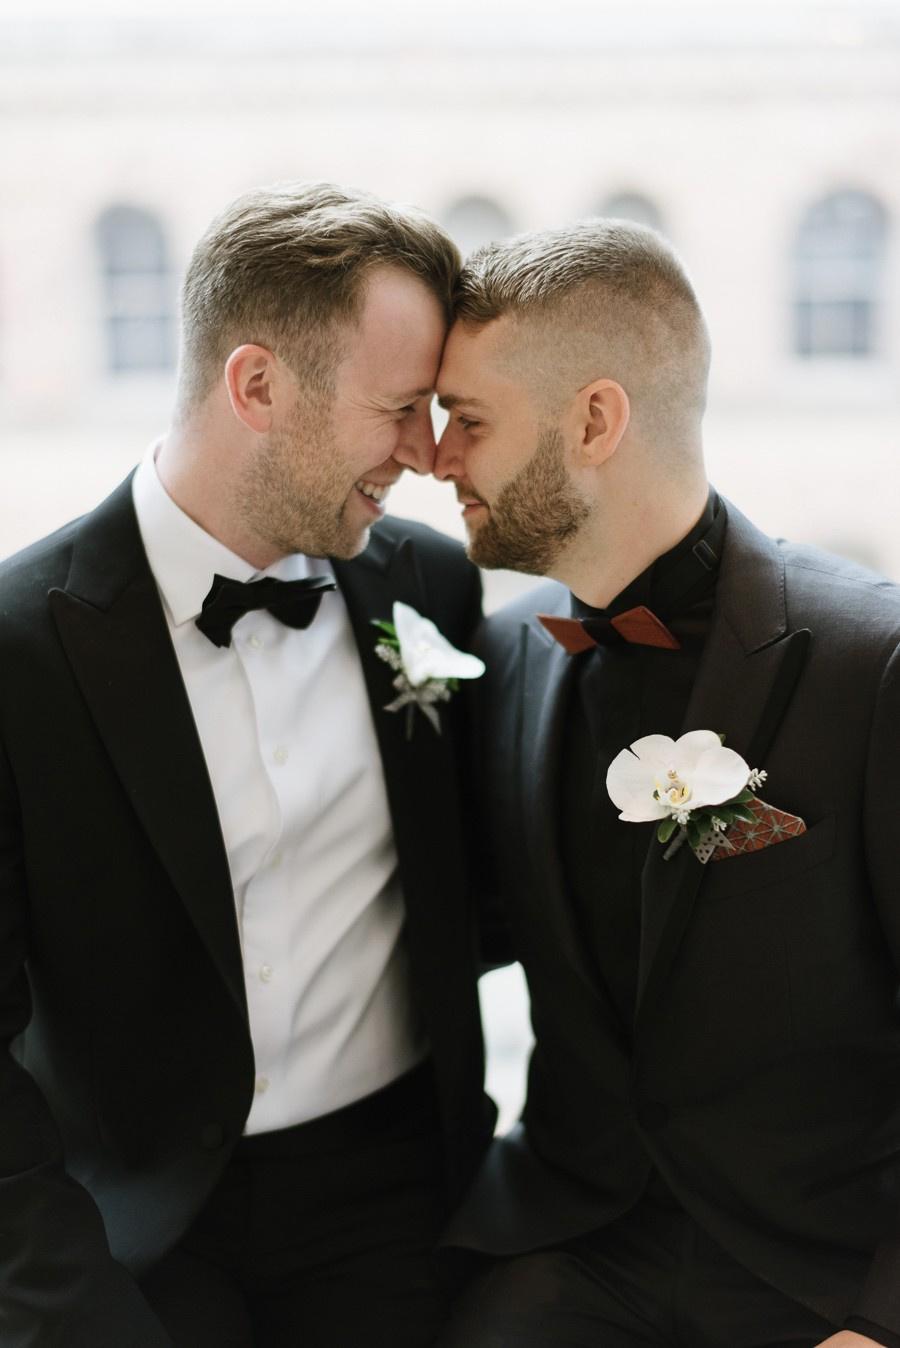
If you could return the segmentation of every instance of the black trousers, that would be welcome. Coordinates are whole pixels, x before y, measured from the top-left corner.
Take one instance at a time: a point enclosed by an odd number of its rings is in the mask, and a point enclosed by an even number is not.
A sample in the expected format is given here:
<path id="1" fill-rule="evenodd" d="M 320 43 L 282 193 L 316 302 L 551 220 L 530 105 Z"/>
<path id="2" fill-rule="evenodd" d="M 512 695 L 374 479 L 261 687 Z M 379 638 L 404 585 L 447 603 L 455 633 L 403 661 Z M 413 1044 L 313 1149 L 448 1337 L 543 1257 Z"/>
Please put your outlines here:
<path id="1" fill-rule="evenodd" d="M 449 1292 L 445 1273 L 433 1250 L 446 1216 L 442 1145 L 430 1065 L 425 1065 L 364 1100 L 310 1123 L 242 1139 L 212 1196 L 182 1240 L 141 1282 L 142 1290 L 178 1348 L 423 1348 L 432 1344 L 447 1315 Z"/>
<path id="2" fill-rule="evenodd" d="M 452 1323 L 439 1340 L 439 1348 L 813 1348 L 836 1332 L 835 1327 L 757 1278 L 742 1267 L 673 1202 L 647 1195 L 632 1211 L 603 1229 L 554 1248 L 495 1262 L 463 1295 Z"/>

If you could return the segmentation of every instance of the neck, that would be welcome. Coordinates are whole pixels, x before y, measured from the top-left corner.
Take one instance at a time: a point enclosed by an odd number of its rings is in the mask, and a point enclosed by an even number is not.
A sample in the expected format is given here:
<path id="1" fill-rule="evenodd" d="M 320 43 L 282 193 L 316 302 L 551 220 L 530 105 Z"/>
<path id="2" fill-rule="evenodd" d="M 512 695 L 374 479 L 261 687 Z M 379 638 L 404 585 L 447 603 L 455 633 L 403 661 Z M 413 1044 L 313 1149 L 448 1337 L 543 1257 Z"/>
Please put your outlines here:
<path id="1" fill-rule="evenodd" d="M 659 557 L 677 545 L 699 521 L 707 502 L 709 487 L 703 475 L 686 487 L 664 494 L 658 491 L 636 492 L 600 518 L 592 520 L 561 557 L 552 573 L 554 578 L 568 586 L 576 597 L 593 607 L 604 609 L 638 576 Z"/>
<path id="2" fill-rule="evenodd" d="M 281 554 L 246 529 L 238 517 L 235 507 L 241 498 L 239 478 L 241 451 L 220 428 L 201 418 L 171 427 L 162 441 L 155 457 L 156 469 L 163 487 L 176 505 L 206 532 L 257 570 L 265 569 L 279 559 Z"/>

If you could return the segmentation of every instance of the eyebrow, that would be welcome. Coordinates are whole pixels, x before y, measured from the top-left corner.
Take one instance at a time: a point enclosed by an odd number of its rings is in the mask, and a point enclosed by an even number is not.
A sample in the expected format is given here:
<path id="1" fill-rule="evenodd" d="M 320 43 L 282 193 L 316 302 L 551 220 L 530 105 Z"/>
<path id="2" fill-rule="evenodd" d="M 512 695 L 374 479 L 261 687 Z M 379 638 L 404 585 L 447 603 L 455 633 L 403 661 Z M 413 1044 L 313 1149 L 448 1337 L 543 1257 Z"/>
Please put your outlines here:
<path id="1" fill-rule="evenodd" d="M 412 391 L 399 393 L 390 396 L 390 400 L 404 403 L 411 402 L 419 398 L 432 395 L 434 391 L 433 386 L 420 388 Z"/>
<path id="2" fill-rule="evenodd" d="M 438 405 L 447 410 L 451 410 L 455 407 L 462 404 L 473 409 L 482 410 L 488 410 L 488 405 L 483 401 L 479 399 L 459 394 L 446 394 L 437 397 Z"/>

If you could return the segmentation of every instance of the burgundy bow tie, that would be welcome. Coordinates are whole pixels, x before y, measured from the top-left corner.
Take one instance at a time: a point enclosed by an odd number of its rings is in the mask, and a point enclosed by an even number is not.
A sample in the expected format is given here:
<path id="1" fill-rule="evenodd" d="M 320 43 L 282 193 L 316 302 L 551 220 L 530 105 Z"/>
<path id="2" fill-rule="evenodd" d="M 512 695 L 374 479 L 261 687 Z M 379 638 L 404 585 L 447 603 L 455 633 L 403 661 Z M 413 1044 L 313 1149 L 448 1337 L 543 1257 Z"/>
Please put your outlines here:
<path id="1" fill-rule="evenodd" d="M 538 619 L 546 629 L 564 648 L 569 654 L 576 654 L 600 645 L 611 645 L 623 642 L 671 650 L 681 649 L 681 643 L 655 614 L 645 606 L 638 606 L 611 618 L 568 618 L 538 613 Z"/>

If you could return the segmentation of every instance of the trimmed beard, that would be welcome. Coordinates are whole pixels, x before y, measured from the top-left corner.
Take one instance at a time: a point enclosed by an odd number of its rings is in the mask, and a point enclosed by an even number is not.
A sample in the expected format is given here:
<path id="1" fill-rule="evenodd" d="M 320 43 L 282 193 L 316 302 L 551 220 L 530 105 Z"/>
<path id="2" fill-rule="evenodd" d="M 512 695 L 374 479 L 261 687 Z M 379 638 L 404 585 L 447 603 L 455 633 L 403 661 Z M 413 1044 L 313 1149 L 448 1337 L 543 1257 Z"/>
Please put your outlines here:
<path id="1" fill-rule="evenodd" d="M 547 575 L 565 546 L 572 540 L 590 513 L 589 505 L 576 492 L 566 472 L 563 437 L 557 428 L 541 430 L 533 455 L 515 477 L 502 489 L 485 522 L 473 531 L 468 546 L 468 554 L 473 562 L 487 569 L 508 569 L 538 576 Z"/>
<path id="2" fill-rule="evenodd" d="M 239 507 L 243 519 L 255 535 L 282 554 L 303 553 L 312 557 L 348 559 L 358 555 L 368 545 L 369 529 L 350 523 L 345 509 L 356 485 L 351 482 L 348 487 L 331 420 L 333 404 L 327 399 L 299 398 L 283 426 L 272 433 L 241 477 Z"/>

